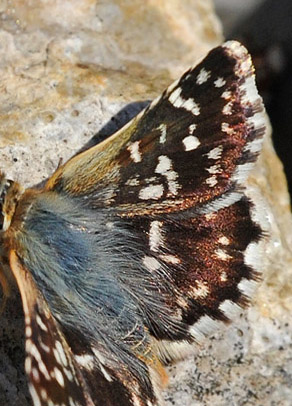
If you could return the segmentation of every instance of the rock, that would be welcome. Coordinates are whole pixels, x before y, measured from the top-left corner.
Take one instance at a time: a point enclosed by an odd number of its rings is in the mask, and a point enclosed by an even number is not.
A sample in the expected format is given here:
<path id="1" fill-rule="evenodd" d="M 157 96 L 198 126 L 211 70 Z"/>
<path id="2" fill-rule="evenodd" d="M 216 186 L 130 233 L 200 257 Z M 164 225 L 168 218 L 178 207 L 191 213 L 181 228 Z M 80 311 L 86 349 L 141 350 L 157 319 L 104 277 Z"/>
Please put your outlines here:
<path id="1" fill-rule="evenodd" d="M 127 103 L 152 99 L 187 68 L 222 40 L 220 24 L 214 14 L 211 2 L 205 0 L 157 1 L 115 1 L 99 2 L 91 0 L 32 0 L 28 2 L 18 0 L 1 5 L 0 45 L 0 144 L 1 166 L 10 178 L 18 180 L 26 186 L 41 182 L 57 168 L 60 158 L 66 160 L 86 143 Z M 194 349 L 194 355 L 170 368 L 170 385 L 165 393 L 166 405 L 199 406 L 214 404 L 218 406 L 278 404 L 290 406 L 292 369 L 291 365 L 292 327 L 290 322 L 292 281 L 291 274 L 291 219 L 289 201 L 282 169 L 271 145 L 271 140 L 267 139 L 260 159 L 250 179 L 250 193 L 261 198 L 268 231 L 272 237 L 265 240 L 264 275 L 253 304 L 234 324 L 223 329 Z M 23 322 L 20 300 L 16 290 L 13 297 L 8 303 L 0 324 L 0 405 L 31 406 L 26 384 L 23 365 L 24 359 Z M 133 115 L 138 107 L 134 104 L 121 120 Z"/>
<path id="2" fill-rule="evenodd" d="M 1 76 L 0 113 L 0 144 L 2 155 L 2 163 L 8 175 L 16 175 L 21 182 L 33 184 L 47 177 L 56 167 L 61 157 L 66 160 L 84 144 L 124 105 L 132 101 L 153 99 L 160 92 L 187 67 L 220 41 L 220 26 L 212 11 L 211 3 L 196 0 L 148 2 L 146 6 L 137 1 L 122 2 L 118 1 L 99 2 L 90 0 L 44 1 L 34 0 L 29 3 L 18 1 L 3 7 L 0 31 L 1 57 L 0 72 Z M 33 164 L 33 170 L 24 171 L 22 164 L 30 168 Z M 13 145 L 18 146 L 12 150 Z"/>

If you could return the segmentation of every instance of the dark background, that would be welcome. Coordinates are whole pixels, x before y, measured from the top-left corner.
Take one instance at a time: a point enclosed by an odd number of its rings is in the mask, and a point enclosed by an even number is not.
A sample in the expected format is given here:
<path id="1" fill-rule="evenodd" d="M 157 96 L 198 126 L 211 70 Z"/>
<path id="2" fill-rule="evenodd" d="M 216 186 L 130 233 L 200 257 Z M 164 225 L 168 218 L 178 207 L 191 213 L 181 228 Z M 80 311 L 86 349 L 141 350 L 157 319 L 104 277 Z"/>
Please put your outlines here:
<path id="1" fill-rule="evenodd" d="M 273 140 L 275 148 L 284 165 L 287 178 L 290 196 L 292 192 L 292 0 L 218 0 L 214 0 L 217 13 L 223 23 L 225 39 L 238 39 L 247 47 L 252 56 L 256 71 L 258 88 L 264 100 L 273 128 Z"/>

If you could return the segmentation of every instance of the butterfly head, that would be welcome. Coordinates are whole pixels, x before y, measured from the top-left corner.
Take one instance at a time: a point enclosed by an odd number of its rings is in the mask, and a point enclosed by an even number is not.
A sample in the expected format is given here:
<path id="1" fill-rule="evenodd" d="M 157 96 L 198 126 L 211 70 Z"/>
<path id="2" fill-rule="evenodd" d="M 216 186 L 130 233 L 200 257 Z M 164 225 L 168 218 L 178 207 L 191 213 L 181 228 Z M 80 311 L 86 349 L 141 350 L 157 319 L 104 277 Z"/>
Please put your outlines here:
<path id="1" fill-rule="evenodd" d="M 10 224 L 18 202 L 19 198 L 23 192 L 22 187 L 18 183 L 11 180 L 7 179 L 4 173 L 0 171 L 0 231 L 6 231 Z"/>

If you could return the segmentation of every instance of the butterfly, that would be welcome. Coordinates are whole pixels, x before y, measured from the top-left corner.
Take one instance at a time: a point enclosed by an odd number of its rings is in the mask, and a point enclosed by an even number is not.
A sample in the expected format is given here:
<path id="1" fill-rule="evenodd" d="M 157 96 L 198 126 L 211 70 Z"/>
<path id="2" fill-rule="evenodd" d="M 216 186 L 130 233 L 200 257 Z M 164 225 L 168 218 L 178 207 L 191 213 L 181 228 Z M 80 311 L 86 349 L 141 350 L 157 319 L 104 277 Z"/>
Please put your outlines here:
<path id="1" fill-rule="evenodd" d="M 245 180 L 259 153 L 266 128 L 264 108 L 256 89 L 251 57 L 239 42 L 229 41 L 214 49 L 196 66 L 191 68 L 132 120 L 112 136 L 72 157 L 67 163 L 60 165 L 43 186 L 26 190 L 0 173 L 2 268 L 0 279 L 4 293 L 8 293 L 6 273 L 10 271 L 16 281 L 21 295 L 25 320 L 25 367 L 33 406 L 162 406 L 161 391 L 167 379 L 163 364 L 179 357 L 208 335 L 220 322 L 228 322 L 232 314 L 248 304 L 250 294 L 259 276 L 255 265 L 258 254 L 257 243 L 262 239 L 262 229 L 254 213 L 255 205 L 245 194 Z"/>

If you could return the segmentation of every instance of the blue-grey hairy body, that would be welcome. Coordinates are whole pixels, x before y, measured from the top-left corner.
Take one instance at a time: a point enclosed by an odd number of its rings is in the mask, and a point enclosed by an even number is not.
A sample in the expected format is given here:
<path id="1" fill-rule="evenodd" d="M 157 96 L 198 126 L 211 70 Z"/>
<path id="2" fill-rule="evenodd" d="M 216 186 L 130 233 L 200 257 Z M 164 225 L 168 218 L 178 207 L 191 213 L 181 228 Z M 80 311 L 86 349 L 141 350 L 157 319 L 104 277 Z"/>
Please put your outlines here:
<path id="1" fill-rule="evenodd" d="M 160 300 L 152 295 L 149 278 L 141 266 L 138 243 L 130 232 L 121 226 L 120 221 L 104 211 L 93 211 L 84 207 L 81 202 L 70 200 L 53 192 L 34 196 L 23 222 L 22 228 L 17 238 L 26 251 L 21 253 L 24 264 L 30 271 L 38 287 L 47 301 L 53 314 L 62 325 L 66 333 L 81 334 L 88 339 L 87 348 L 99 346 L 119 360 L 133 367 L 133 373 L 140 375 L 139 368 L 143 368 L 142 363 L 131 361 L 131 347 L 139 343 L 146 348 L 149 340 L 143 327 L 141 307 L 145 306 L 145 301 L 151 301 L 155 308 L 154 302 Z M 152 296 L 143 299 L 143 291 Z M 134 293 L 137 288 L 141 293 L 140 297 Z"/>

